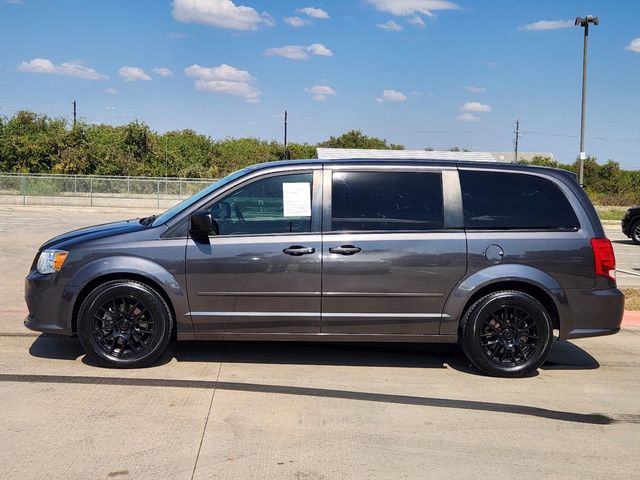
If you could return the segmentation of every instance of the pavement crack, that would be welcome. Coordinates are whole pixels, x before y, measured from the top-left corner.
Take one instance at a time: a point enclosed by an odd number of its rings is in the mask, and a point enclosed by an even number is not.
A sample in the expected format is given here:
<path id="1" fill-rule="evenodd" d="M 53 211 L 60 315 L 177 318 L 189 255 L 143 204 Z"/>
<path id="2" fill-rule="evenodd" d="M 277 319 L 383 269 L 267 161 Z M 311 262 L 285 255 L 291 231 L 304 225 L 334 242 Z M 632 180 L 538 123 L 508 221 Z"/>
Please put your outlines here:
<path id="1" fill-rule="evenodd" d="M 200 455 L 204 439 L 206 432 L 211 411 L 220 376 L 223 363 L 224 363 L 228 346 L 228 343 L 225 342 L 224 348 L 222 356 L 216 377 L 211 396 L 205 421 L 203 428 L 195 461 L 191 477 L 191 480 L 194 479 Z"/>

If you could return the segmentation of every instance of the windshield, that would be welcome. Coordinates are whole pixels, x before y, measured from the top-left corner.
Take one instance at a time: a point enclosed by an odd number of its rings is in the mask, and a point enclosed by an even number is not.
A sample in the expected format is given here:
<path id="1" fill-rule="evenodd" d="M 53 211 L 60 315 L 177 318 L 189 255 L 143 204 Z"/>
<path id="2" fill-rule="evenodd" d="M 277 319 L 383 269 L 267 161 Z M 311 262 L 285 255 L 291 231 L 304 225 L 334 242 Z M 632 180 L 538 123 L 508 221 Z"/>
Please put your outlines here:
<path id="1" fill-rule="evenodd" d="M 175 206 L 155 218 L 152 225 L 157 226 L 167 222 L 176 215 L 197 202 L 215 190 L 244 175 L 249 169 L 242 169 L 231 174 L 221 179 L 206 187 L 197 193 L 179 203 Z"/>

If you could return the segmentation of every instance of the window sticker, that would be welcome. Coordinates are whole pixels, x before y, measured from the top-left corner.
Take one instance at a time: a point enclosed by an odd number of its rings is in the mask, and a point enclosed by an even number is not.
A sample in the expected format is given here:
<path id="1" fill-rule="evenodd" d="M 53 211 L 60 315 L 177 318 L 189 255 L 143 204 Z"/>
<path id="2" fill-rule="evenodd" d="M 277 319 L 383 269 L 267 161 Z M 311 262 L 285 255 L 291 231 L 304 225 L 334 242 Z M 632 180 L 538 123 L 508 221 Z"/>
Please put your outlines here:
<path id="1" fill-rule="evenodd" d="M 294 183 L 283 183 L 283 217 L 311 217 L 311 198 L 310 183 L 306 182 L 298 182 Z"/>

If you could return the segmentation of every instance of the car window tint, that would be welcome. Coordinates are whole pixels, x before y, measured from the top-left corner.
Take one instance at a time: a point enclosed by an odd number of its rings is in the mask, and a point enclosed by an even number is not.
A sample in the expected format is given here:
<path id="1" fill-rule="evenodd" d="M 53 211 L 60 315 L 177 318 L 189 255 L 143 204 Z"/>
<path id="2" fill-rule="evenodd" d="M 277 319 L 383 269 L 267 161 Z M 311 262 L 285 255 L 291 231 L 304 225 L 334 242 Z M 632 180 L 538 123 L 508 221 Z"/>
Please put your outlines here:
<path id="1" fill-rule="evenodd" d="M 219 226 L 219 235 L 253 235 L 304 232 L 310 232 L 311 228 L 312 174 L 308 173 L 273 176 L 253 181 L 212 204 L 207 209 Z"/>
<path id="2" fill-rule="evenodd" d="M 461 170 L 460 177 L 462 191 L 465 227 L 469 229 L 577 229 L 579 224 L 574 211 L 560 188 L 548 180 L 534 175 L 498 172 L 465 171 Z"/>
<path id="3" fill-rule="evenodd" d="M 443 228 L 442 174 L 430 172 L 334 172 L 332 183 L 332 231 L 413 231 L 438 230 Z"/>

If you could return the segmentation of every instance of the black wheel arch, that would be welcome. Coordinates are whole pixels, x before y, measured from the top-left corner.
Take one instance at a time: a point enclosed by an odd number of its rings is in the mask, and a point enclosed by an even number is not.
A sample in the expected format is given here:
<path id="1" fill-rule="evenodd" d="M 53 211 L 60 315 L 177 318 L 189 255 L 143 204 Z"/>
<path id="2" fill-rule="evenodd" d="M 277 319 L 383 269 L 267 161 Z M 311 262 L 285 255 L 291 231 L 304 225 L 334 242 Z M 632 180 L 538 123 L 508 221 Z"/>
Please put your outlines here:
<path id="1" fill-rule="evenodd" d="M 509 280 L 491 283 L 480 288 L 472 294 L 466 303 L 460 315 L 460 320 L 464 317 L 469 308 L 479 300 L 487 295 L 495 292 L 507 290 L 514 291 L 519 291 L 527 294 L 539 301 L 547 311 L 550 317 L 554 329 L 560 330 L 560 317 L 557 305 L 549 293 L 542 288 L 534 284 L 522 281 L 513 281 Z M 460 321 L 458 327 L 458 332 L 460 335 L 461 322 Z"/>
<path id="2" fill-rule="evenodd" d="M 159 283 L 148 277 L 139 274 L 127 272 L 111 273 L 96 277 L 86 284 L 82 288 L 76 297 L 73 307 L 72 314 L 72 333 L 75 335 L 78 331 L 77 325 L 78 321 L 78 314 L 83 303 L 86 298 L 95 288 L 104 283 L 115 280 L 130 280 L 137 281 L 151 288 L 161 296 L 168 306 L 174 320 L 173 325 L 172 337 L 176 336 L 177 325 L 175 308 L 168 295 Z"/>

